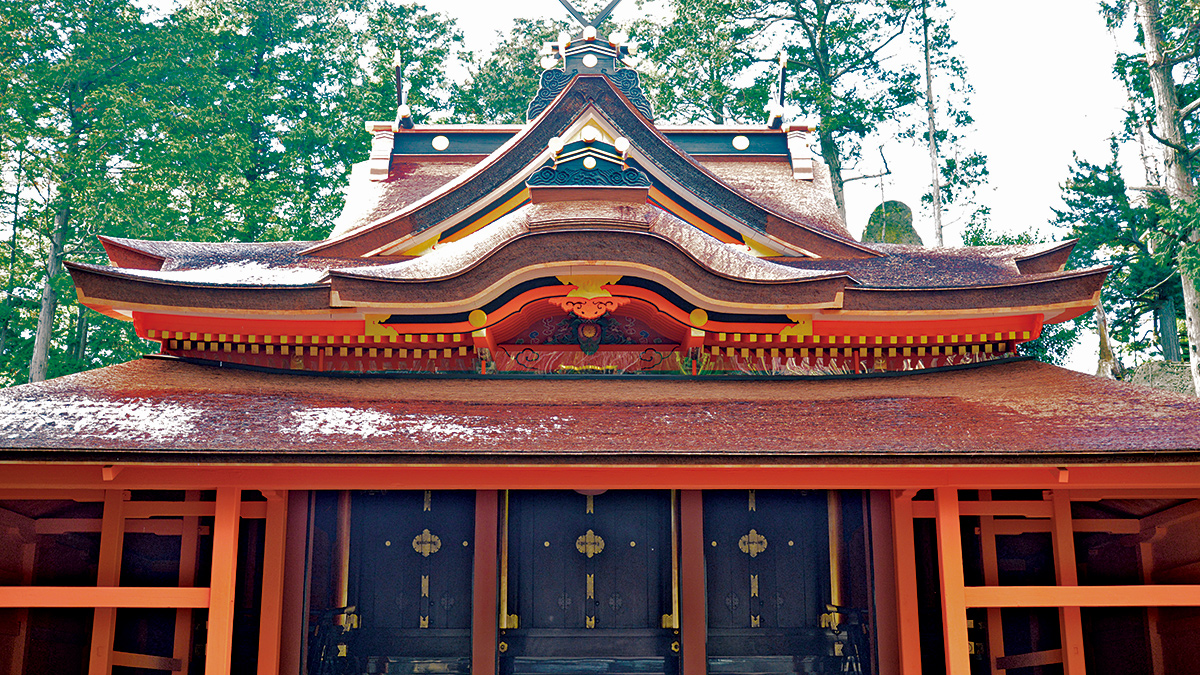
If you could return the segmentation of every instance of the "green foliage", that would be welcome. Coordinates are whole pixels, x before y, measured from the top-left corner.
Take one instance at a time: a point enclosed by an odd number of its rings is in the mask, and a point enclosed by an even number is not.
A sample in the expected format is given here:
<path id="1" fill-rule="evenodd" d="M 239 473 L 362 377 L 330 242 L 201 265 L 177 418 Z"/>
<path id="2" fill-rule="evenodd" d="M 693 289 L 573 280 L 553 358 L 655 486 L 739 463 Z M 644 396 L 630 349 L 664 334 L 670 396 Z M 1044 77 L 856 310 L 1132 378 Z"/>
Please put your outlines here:
<path id="1" fill-rule="evenodd" d="M 464 84 L 454 87 L 451 97 L 454 120 L 458 122 L 488 124 L 524 124 L 528 106 L 537 91 L 542 70 L 538 64 L 538 52 L 545 42 L 555 41 L 559 32 L 571 29 L 572 25 L 564 21 L 517 19 L 512 31 L 504 37 L 490 56 L 483 60 L 473 60 L 470 77 Z"/>
<path id="2" fill-rule="evenodd" d="M 1085 266 L 1112 265 L 1104 295 L 1105 307 L 1110 320 L 1110 334 L 1134 352 L 1158 351 L 1161 345 L 1154 332 L 1145 330 L 1143 318 L 1146 314 L 1159 312 L 1170 299 L 1179 313 L 1172 312 L 1171 321 L 1182 319 L 1182 292 L 1176 266 L 1181 250 L 1180 241 L 1162 235 L 1176 213 L 1166 207 L 1164 195 L 1154 192 L 1145 193 L 1149 202 L 1143 206 L 1131 203 L 1117 158 L 1118 146 L 1114 138 L 1110 144 L 1111 160 L 1102 166 L 1075 157 L 1062 197 L 1066 208 L 1055 210 L 1055 224 L 1068 229 L 1068 236 L 1079 240 L 1074 253 L 1075 262 Z"/>
<path id="3" fill-rule="evenodd" d="M 158 18 L 130 0 L 12 0 L 0 15 L 0 166 L 4 182 L 0 213 L 8 245 L 0 273 L 6 292 L 0 307 L 0 383 L 17 383 L 26 379 L 48 269 L 53 310 L 48 375 L 53 376 L 134 358 L 155 345 L 135 338 L 129 324 L 79 308 L 71 282 L 55 261 L 107 262 L 95 235 L 160 239 L 238 241 L 324 238 L 343 204 L 341 190 L 351 163 L 364 158 L 364 119 L 390 118 L 395 109 L 392 50 L 400 50 L 412 88 L 408 99 L 418 119 L 445 107 L 450 92 L 445 70 L 461 39 L 451 20 L 420 7 L 377 0 L 196 0 Z"/>
<path id="4" fill-rule="evenodd" d="M 751 42 L 758 34 L 757 26 L 751 23 L 732 21 L 745 7 L 743 0 L 673 0 L 673 20 L 661 23 L 645 19 L 636 22 L 628 28 L 630 36 L 639 43 L 642 57 L 637 68 L 642 74 L 642 85 L 661 120 L 676 123 L 760 123 L 766 119 L 766 105 L 773 92 L 773 73 L 757 66 Z"/>
<path id="5" fill-rule="evenodd" d="M 872 213 L 862 236 L 863 242 L 923 245 L 919 235 L 914 229 L 912 211 L 907 205 L 899 201 L 889 200 L 877 207 Z"/>
<path id="6" fill-rule="evenodd" d="M 1086 323 L 1081 318 L 1070 321 L 1045 325 L 1039 338 L 1022 344 L 1021 349 L 1024 354 L 1033 356 L 1039 360 L 1060 365 L 1067 363 L 1071 350 L 1078 342 Z M 967 246 L 995 246 L 1029 245 L 1044 242 L 1044 239 L 1028 231 L 1018 234 L 998 233 L 991 230 L 984 218 L 974 218 L 965 227 L 963 233 L 963 243 Z"/>

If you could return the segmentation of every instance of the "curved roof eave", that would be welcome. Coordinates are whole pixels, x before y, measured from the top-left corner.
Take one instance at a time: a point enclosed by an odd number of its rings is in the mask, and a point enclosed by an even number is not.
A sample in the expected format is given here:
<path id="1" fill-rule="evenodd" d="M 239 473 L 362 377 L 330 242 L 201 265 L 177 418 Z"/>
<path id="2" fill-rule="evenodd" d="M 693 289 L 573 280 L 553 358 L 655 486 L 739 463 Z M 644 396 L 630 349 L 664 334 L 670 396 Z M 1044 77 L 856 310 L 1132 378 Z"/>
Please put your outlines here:
<path id="1" fill-rule="evenodd" d="M 786 243 L 826 257 L 878 257 L 886 254 L 771 210 L 745 197 L 680 149 L 646 120 L 605 76 L 576 76 L 573 81 L 540 116 L 470 171 L 414 204 L 371 224 L 304 250 L 301 254 L 346 257 L 364 257 L 382 249 L 399 239 L 425 230 L 454 217 L 497 192 L 516 173 L 538 161 L 547 151 L 549 140 L 560 135 L 591 107 L 631 141 L 660 172 L 673 178 L 700 200 L 766 237 L 774 237 Z M 790 240 L 795 237 L 807 239 L 801 242 Z"/>

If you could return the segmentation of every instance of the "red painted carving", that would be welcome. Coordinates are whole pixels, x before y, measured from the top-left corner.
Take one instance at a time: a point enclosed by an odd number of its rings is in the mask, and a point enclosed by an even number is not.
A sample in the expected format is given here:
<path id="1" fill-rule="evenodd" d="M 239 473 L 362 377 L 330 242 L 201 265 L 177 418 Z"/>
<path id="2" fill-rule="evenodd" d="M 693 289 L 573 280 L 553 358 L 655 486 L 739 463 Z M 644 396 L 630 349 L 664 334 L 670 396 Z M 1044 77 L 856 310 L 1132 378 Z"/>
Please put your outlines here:
<path id="1" fill-rule="evenodd" d="M 583 320 L 595 320 L 630 302 L 629 298 L 605 297 L 588 298 L 574 297 L 563 297 L 559 298 L 551 298 L 550 302 L 567 312 L 574 314 Z"/>

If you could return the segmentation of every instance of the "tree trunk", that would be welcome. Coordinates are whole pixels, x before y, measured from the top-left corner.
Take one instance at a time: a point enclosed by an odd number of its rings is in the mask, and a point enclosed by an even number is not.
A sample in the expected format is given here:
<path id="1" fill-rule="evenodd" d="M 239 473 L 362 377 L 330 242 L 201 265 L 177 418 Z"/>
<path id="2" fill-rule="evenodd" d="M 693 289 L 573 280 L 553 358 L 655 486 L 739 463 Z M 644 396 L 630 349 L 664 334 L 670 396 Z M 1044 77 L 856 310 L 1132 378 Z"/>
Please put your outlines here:
<path id="1" fill-rule="evenodd" d="M 53 281 L 61 269 L 61 261 L 70 209 L 66 206 L 61 206 L 55 214 L 54 225 L 49 258 L 47 262 L 47 272 L 43 287 L 40 312 L 30 365 L 29 382 L 37 382 L 45 380 L 48 367 L 48 353 L 53 329 L 54 317 L 57 306 L 57 297 L 53 289 Z"/>
<path id="2" fill-rule="evenodd" d="M 1096 316 L 1099 338 L 1099 359 L 1097 371 L 1097 375 L 1111 379 L 1119 379 L 1123 369 L 1120 363 L 1116 358 L 1111 346 L 1108 329 L 1106 315 L 1101 301 L 1096 306 Z"/>
<path id="3" fill-rule="evenodd" d="M 836 142 L 831 133 L 827 132 L 825 125 L 821 124 L 818 132 L 822 157 L 829 170 L 833 195 L 842 223 L 848 227 L 846 220 L 846 212 L 844 192 L 844 182 L 842 176 L 842 164 Z"/>
<path id="4" fill-rule="evenodd" d="M 1151 88 L 1156 107 L 1156 123 L 1159 136 L 1174 146 L 1185 147 L 1179 115 L 1179 105 L 1170 64 L 1164 55 L 1159 22 L 1160 14 L 1158 0 L 1137 0 L 1138 20 L 1143 32 Z M 1197 291 L 1195 278 L 1181 270 L 1184 309 L 1189 347 L 1189 365 L 1196 393 L 1200 394 L 1200 295 Z M 1164 175 L 1166 191 L 1173 204 L 1194 202 L 1195 189 L 1185 164 L 1187 160 L 1175 147 L 1164 145 Z M 1200 233 L 1193 231 L 1188 236 L 1193 241 L 1200 241 Z"/>
<path id="5" fill-rule="evenodd" d="M 926 85 L 926 111 L 928 119 L 928 145 L 931 168 L 931 186 L 933 213 L 935 233 L 935 243 L 937 247 L 944 247 L 942 216 L 942 203 L 940 191 L 940 160 L 937 144 L 936 131 L 935 108 L 932 89 L 932 74 L 929 41 L 929 18 L 927 12 L 928 0 L 922 3 L 922 22 Z"/>
<path id="6" fill-rule="evenodd" d="M 0 327 L 0 355 L 7 353 L 9 329 L 12 323 L 12 296 L 15 282 L 17 247 L 17 238 L 20 224 L 19 215 L 21 184 L 23 173 L 24 155 L 23 150 L 19 152 L 16 170 L 14 196 L 11 239 L 7 281 L 3 309 L 3 323 Z"/>
<path id="7" fill-rule="evenodd" d="M 89 317 L 88 310 L 80 304 L 78 310 L 77 330 L 74 348 L 76 359 L 81 362 L 85 359 L 89 329 Z"/>
<path id="8" fill-rule="evenodd" d="M 1171 362 L 1179 362 L 1182 358 L 1176 315 L 1176 308 L 1173 297 L 1167 297 L 1156 311 L 1156 327 L 1164 360 Z"/>

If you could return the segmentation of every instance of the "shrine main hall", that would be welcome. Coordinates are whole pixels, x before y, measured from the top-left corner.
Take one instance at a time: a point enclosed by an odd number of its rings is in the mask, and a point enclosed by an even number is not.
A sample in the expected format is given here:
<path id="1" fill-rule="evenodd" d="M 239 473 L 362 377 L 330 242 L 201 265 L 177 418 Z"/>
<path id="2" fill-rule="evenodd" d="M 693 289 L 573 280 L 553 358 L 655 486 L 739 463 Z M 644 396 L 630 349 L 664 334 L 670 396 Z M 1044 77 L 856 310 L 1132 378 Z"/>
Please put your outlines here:
<path id="1" fill-rule="evenodd" d="M 1073 675 L 1200 674 L 1200 401 L 1039 364 L 1021 351 L 1047 327 L 1094 309 L 1108 269 L 1067 269 L 1073 243 L 946 249 L 858 242 L 846 231 L 833 197 L 828 169 L 810 148 L 817 130 L 776 117 L 761 125 L 659 125 L 620 44 L 584 21 L 583 29 L 552 44 L 524 125 L 416 125 L 402 104 L 394 120 L 365 123 L 371 139 L 350 178 L 344 214 L 326 241 L 209 243 L 102 238 L 111 264 L 67 263 L 82 305 L 131 324 L 158 352 L 133 362 L 0 391 L 0 675 L 80 674 L 799 675 L 812 673 Z"/>

